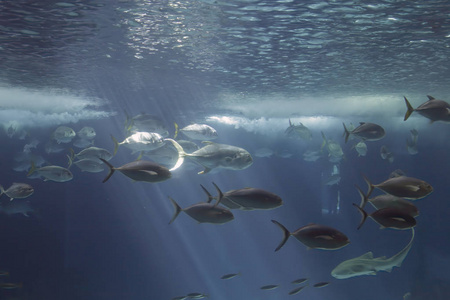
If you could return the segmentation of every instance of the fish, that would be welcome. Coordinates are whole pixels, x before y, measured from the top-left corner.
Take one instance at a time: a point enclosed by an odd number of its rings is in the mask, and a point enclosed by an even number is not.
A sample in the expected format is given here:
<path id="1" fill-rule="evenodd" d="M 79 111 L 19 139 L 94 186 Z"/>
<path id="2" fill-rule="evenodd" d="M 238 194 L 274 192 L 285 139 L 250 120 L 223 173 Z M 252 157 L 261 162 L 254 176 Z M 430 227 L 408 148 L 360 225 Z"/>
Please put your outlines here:
<path id="1" fill-rule="evenodd" d="M 367 217 L 371 217 L 374 221 L 381 225 L 381 228 L 388 228 L 400 230 L 410 229 L 416 225 L 416 219 L 409 214 L 401 209 L 396 207 L 387 207 L 377 210 L 369 215 L 368 213 L 357 205 L 358 204 L 352 203 L 358 209 L 362 216 L 359 226 L 357 227 L 358 231 L 366 221 Z"/>
<path id="2" fill-rule="evenodd" d="M 82 150 L 77 154 L 76 155 L 72 149 L 70 149 L 71 155 L 69 158 L 69 168 L 72 163 L 74 158 L 76 158 L 80 160 L 87 159 L 100 162 L 102 161 L 99 159 L 103 159 L 109 161 L 113 156 L 109 151 L 103 148 L 95 147 L 90 147 Z"/>
<path id="3" fill-rule="evenodd" d="M 377 188 L 385 192 L 394 196 L 401 197 L 407 199 L 416 200 L 421 199 L 427 196 L 433 192 L 433 187 L 428 183 L 420 179 L 409 177 L 403 175 L 390 178 L 378 184 L 372 184 L 367 177 L 364 177 L 369 189 L 367 193 L 368 198 L 376 187 Z"/>
<path id="4" fill-rule="evenodd" d="M 373 123 L 360 122 L 360 125 L 353 130 L 349 131 L 346 126 L 345 123 L 343 123 L 345 139 L 345 144 L 348 140 L 350 135 L 356 136 L 357 137 L 365 141 L 376 141 L 381 139 L 385 137 L 385 132 L 384 128 L 377 124 Z"/>
<path id="5" fill-rule="evenodd" d="M 66 126 L 58 126 L 60 127 L 56 128 L 51 137 L 54 140 L 59 144 L 64 143 L 68 143 L 72 141 L 72 140 L 76 135 L 75 131 L 71 128 Z"/>
<path id="6" fill-rule="evenodd" d="M 299 278 L 301 279 L 297 279 L 291 282 L 293 284 L 300 284 L 305 282 L 308 281 L 308 278 Z"/>
<path id="7" fill-rule="evenodd" d="M 25 216 L 25 217 L 29 217 L 29 214 L 35 212 L 35 210 L 32 206 L 30 202 L 31 201 L 21 199 L 19 200 L 13 201 L 9 201 L 1 204 L 0 207 L 0 213 L 3 213 L 7 215 L 21 214 Z"/>
<path id="8" fill-rule="evenodd" d="M 415 234 L 414 228 L 411 228 L 412 237 L 409 243 L 401 251 L 389 258 L 383 257 L 374 258 L 371 251 L 364 254 L 358 257 L 347 260 L 342 262 L 331 271 L 331 275 L 335 278 L 340 279 L 346 279 L 358 276 L 371 275 L 376 275 L 376 273 L 380 271 L 391 272 L 394 267 L 400 267 L 410 250 L 412 246 Z"/>
<path id="9" fill-rule="evenodd" d="M 435 99 L 433 96 L 427 95 L 429 100 L 414 109 L 406 97 L 404 97 L 405 103 L 407 107 L 407 110 L 404 117 L 405 122 L 415 110 L 417 112 L 421 115 L 429 119 L 431 123 L 438 121 L 446 122 L 450 122 L 450 104 L 442 100 Z"/>
<path id="10" fill-rule="evenodd" d="M 297 294 L 302 290 L 308 286 L 306 284 L 305 286 L 301 286 L 296 288 L 292 290 L 287 294 L 291 295 L 295 295 Z"/>
<path id="11" fill-rule="evenodd" d="M 89 158 L 83 158 L 85 159 L 78 160 L 72 163 L 75 165 L 82 171 L 88 172 L 91 173 L 96 173 L 104 171 L 104 163 L 99 160 L 93 160 Z"/>
<path id="12" fill-rule="evenodd" d="M 204 298 L 209 297 L 207 294 L 197 293 L 189 293 L 187 296 L 188 298 L 193 299 L 200 299 Z"/>
<path id="13" fill-rule="evenodd" d="M 111 134 L 111 137 L 114 143 L 114 149 L 113 156 L 115 156 L 117 152 L 120 145 L 123 145 L 130 149 L 134 153 L 144 151 L 150 151 L 156 149 L 165 145 L 164 139 L 160 134 L 151 132 L 136 132 L 130 136 L 126 137 L 122 142 L 118 142 Z"/>
<path id="14" fill-rule="evenodd" d="M 317 288 L 321 288 L 329 285 L 331 283 L 329 282 L 321 282 L 314 284 L 313 287 Z"/>
<path id="15" fill-rule="evenodd" d="M 317 224 L 309 224 L 298 229 L 294 232 L 290 232 L 281 224 L 274 220 L 270 220 L 275 224 L 282 229 L 284 236 L 281 242 L 275 250 L 276 251 L 280 250 L 286 242 L 290 236 L 294 236 L 298 240 L 309 248 L 315 249 L 330 250 L 336 250 L 341 248 L 349 244 L 350 242 L 347 236 L 339 231 L 331 227 L 326 226 Z"/>
<path id="16" fill-rule="evenodd" d="M 357 151 L 359 157 L 360 156 L 366 156 L 368 149 L 366 144 L 362 141 L 358 142 L 355 146 L 355 150 Z"/>
<path id="17" fill-rule="evenodd" d="M 47 180 L 58 182 L 65 182 L 69 181 L 73 179 L 73 174 L 67 169 L 63 167 L 53 165 L 49 166 L 46 166 L 38 168 L 37 169 L 33 162 L 30 170 L 27 175 L 28 177 L 32 175 L 33 173 L 37 173 L 40 177 L 44 177 L 44 181 L 49 181 Z"/>
<path id="18" fill-rule="evenodd" d="M 179 296 L 172 298 L 172 300 L 184 300 L 188 298 L 188 296 Z"/>
<path id="19" fill-rule="evenodd" d="M 226 280 L 228 280 L 236 277 L 241 275 L 241 274 L 239 271 L 238 273 L 234 273 L 228 274 L 221 276 L 221 279 Z"/>
<path id="20" fill-rule="evenodd" d="M 176 219 L 180 212 L 184 212 L 188 215 L 195 220 L 200 223 L 223 224 L 233 220 L 234 218 L 232 212 L 225 208 L 206 202 L 202 202 L 195 204 L 183 209 L 179 206 L 175 200 L 170 197 L 169 198 L 175 209 L 174 215 L 173 216 L 169 223 L 170 224 Z"/>
<path id="21" fill-rule="evenodd" d="M 216 197 L 220 203 L 229 209 L 244 209 L 243 207 L 236 203 L 222 196 L 224 195 L 222 193 L 219 188 L 218 191 L 216 187 L 216 189 L 219 193 L 218 197 Z M 207 203 L 209 203 L 214 199 L 215 199 L 203 185 L 200 185 L 206 194 L 208 198 Z"/>
<path id="22" fill-rule="evenodd" d="M 126 176 L 136 181 L 152 182 L 151 183 L 164 181 L 170 179 L 172 175 L 169 169 L 156 163 L 148 161 L 142 160 L 134 161 L 126 164 L 120 167 L 115 167 L 106 160 L 102 158 L 99 158 L 102 162 L 108 166 L 110 170 L 109 174 L 106 176 L 102 182 L 105 183 L 113 175 L 116 170 L 120 172 Z"/>
<path id="23" fill-rule="evenodd" d="M 283 203 L 282 199 L 277 195 L 268 191 L 262 189 L 256 188 L 244 188 L 235 190 L 231 190 L 223 193 L 217 185 L 213 181 L 213 184 L 218 192 L 219 198 L 216 205 L 225 199 L 231 201 L 241 207 L 239 209 L 248 210 L 253 210 L 257 209 L 268 210 L 280 207 Z"/>
<path id="24" fill-rule="evenodd" d="M 185 140 L 177 140 L 177 142 L 183 149 L 185 153 L 190 153 L 194 152 L 200 148 L 197 144 L 191 141 Z"/>
<path id="25" fill-rule="evenodd" d="M 191 124 L 179 130 L 179 132 L 183 133 L 185 136 L 191 139 L 196 140 L 204 141 L 216 139 L 218 135 L 217 131 L 212 127 L 206 124 Z M 175 123 L 176 132 L 174 136 L 174 138 L 176 138 L 178 131 L 178 125 Z"/>
<path id="26" fill-rule="evenodd" d="M 0 284 L 0 288 L 3 289 L 9 289 L 7 290 L 15 289 L 19 289 L 23 287 L 23 283 L 13 283 L 5 282 L 1 282 Z"/>
<path id="27" fill-rule="evenodd" d="M 49 140 L 45 145 L 45 152 L 48 154 L 59 153 L 67 149 L 66 148 L 64 145 L 60 144 L 53 140 Z"/>
<path id="28" fill-rule="evenodd" d="M 387 160 L 391 163 L 394 161 L 394 157 L 393 155 L 385 145 L 382 145 L 380 149 L 380 154 L 382 158 L 382 159 Z"/>
<path id="29" fill-rule="evenodd" d="M 6 190 L 5 191 L 2 185 L 0 185 L 0 195 L 1 197 L 4 193 L 7 197 L 9 197 L 11 202 L 15 198 L 21 199 L 26 198 L 30 196 L 34 193 L 34 189 L 31 185 L 24 183 L 14 183 Z"/>
<path id="30" fill-rule="evenodd" d="M 150 132 L 157 133 L 163 137 L 168 137 L 169 133 L 166 126 L 165 126 L 163 121 L 158 117 L 150 114 L 142 113 L 130 118 L 125 111 L 126 117 L 126 130 L 128 134 L 133 134 L 137 132 Z"/>
<path id="31" fill-rule="evenodd" d="M 279 285 L 265 285 L 259 288 L 262 290 L 271 290 L 275 289 L 279 287 Z"/>
<path id="32" fill-rule="evenodd" d="M 388 207 L 392 207 L 399 208 L 403 212 L 408 214 L 413 217 L 417 217 L 419 215 L 419 211 L 417 207 L 409 201 L 403 198 L 395 196 L 389 194 L 385 194 L 379 195 L 371 199 L 366 196 L 358 186 L 356 186 L 361 198 L 361 203 L 359 207 L 364 208 L 367 203 L 370 203 L 376 210 Z"/>
<path id="33" fill-rule="evenodd" d="M 72 145 L 78 148 L 79 148 L 83 149 L 94 145 L 94 141 L 92 140 L 83 139 L 79 138 L 75 138 L 77 139 L 74 139 Z"/>
<path id="34" fill-rule="evenodd" d="M 310 150 L 303 153 L 303 158 L 305 161 L 309 161 L 312 162 L 316 161 L 322 156 L 320 152 L 321 151 L 314 151 Z"/>
<path id="35" fill-rule="evenodd" d="M 411 136 L 411 140 L 407 139 L 406 141 L 406 145 L 408 153 L 412 155 L 414 155 L 418 153 L 417 145 L 418 135 L 418 131 L 414 129 L 412 130 L 410 130 Z"/>
<path id="36" fill-rule="evenodd" d="M 300 138 L 306 140 L 311 140 L 312 138 L 312 134 L 310 130 L 300 122 L 299 125 L 294 125 L 289 118 L 289 126 L 285 131 L 285 135 L 290 138 Z"/>
<path id="37" fill-rule="evenodd" d="M 96 137 L 96 133 L 95 129 L 91 127 L 86 126 L 81 129 L 81 130 L 77 132 L 77 136 L 81 139 L 87 140 L 91 140 L 95 138 Z"/>
<path id="38" fill-rule="evenodd" d="M 344 155 L 343 151 L 340 145 L 334 141 L 330 139 L 327 139 L 324 133 L 322 131 L 323 142 L 321 146 L 321 151 L 325 146 L 328 153 L 329 159 L 329 161 L 336 163 L 342 160 L 342 159 Z"/>
<path id="39" fill-rule="evenodd" d="M 209 172 L 213 169 L 220 168 L 234 170 L 240 170 L 248 168 L 253 162 L 252 157 L 248 151 L 242 148 L 224 144 L 219 144 L 209 141 L 203 141 L 207 145 L 192 153 L 186 153 L 178 144 L 179 148 L 175 145 L 181 157 L 186 157 L 192 160 L 203 167 L 205 169 L 197 174 L 205 174 Z"/>
<path id="40" fill-rule="evenodd" d="M 334 184 L 339 184 L 340 180 L 341 180 L 341 176 L 338 174 L 333 174 L 324 180 L 323 184 L 329 186 L 336 185 Z"/>
<path id="41" fill-rule="evenodd" d="M 155 162 L 164 166 L 169 167 L 173 165 L 177 162 L 178 158 L 179 157 L 178 152 L 172 145 L 168 144 L 151 151 L 147 151 L 143 153 L 143 157 L 144 156 Z"/>

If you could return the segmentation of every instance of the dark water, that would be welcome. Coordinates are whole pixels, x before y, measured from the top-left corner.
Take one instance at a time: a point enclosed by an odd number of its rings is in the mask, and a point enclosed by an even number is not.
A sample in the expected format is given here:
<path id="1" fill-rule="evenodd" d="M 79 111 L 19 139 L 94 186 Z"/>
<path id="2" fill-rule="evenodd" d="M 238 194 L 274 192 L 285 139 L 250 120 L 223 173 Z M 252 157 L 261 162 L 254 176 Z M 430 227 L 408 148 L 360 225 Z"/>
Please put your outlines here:
<path id="1" fill-rule="evenodd" d="M 431 123 L 416 112 L 404 123 L 405 95 L 415 108 L 427 100 L 426 94 L 449 102 L 449 69 L 450 29 L 448 1 L 248 1 L 4 1 L 0 3 L 0 121 L 5 130 L 0 132 L 0 182 L 6 189 L 14 182 L 29 182 L 36 192 L 28 198 L 34 210 L 29 216 L 0 214 L 0 271 L 9 271 L 9 276 L 0 277 L 0 283 L 22 284 L 18 289 L 0 288 L 0 299 L 169 299 L 195 292 L 209 295 L 209 299 L 450 299 L 450 285 L 448 176 L 450 131 L 447 123 Z M 175 122 L 182 127 L 196 122 L 213 126 L 220 136 L 215 142 L 243 147 L 252 154 L 254 163 L 245 170 L 223 170 L 198 176 L 201 167 L 186 163 L 167 181 L 156 183 L 133 182 L 118 172 L 102 185 L 107 172 L 89 173 L 72 166 L 73 180 L 64 183 L 28 178 L 26 170 L 15 171 L 16 159 L 30 143 L 39 142 L 30 152 L 45 159 L 45 164 L 67 167 L 67 155 L 73 143 L 63 144 L 63 152 L 47 154 L 44 147 L 58 126 L 67 125 L 77 132 L 84 126 L 92 126 L 97 133 L 94 145 L 113 151 L 114 145 L 110 137 L 125 138 L 126 114 L 134 116 L 144 112 L 159 117 L 173 136 Z M 331 277 L 331 270 L 343 261 L 371 251 L 375 257 L 391 257 L 405 247 L 412 236 L 409 230 L 382 229 L 371 219 L 358 231 L 360 216 L 352 204 L 360 201 L 355 184 L 366 190 L 362 173 L 375 183 L 383 182 L 396 168 L 433 185 L 434 193 L 413 203 L 420 209 L 413 246 L 399 269 L 341 280 Z M 183 213 L 169 226 L 174 209 L 167 196 L 176 200 L 183 208 L 206 199 L 201 183 L 215 196 L 214 181 L 223 191 L 256 186 L 281 196 L 285 204 L 273 210 L 233 211 L 234 221 L 221 225 L 200 224 Z M 292 231 L 312 222 L 332 226 L 346 234 L 352 243 L 341 249 L 333 251 L 310 249 L 291 237 L 280 251 L 273 252 L 282 238 L 282 231 L 270 222 L 274 218 Z M 359 140 L 344 143 L 342 123 L 374 122 L 383 126 L 387 134 L 382 140 L 369 142 L 367 156 L 359 156 L 353 147 Z M 341 146 L 345 155 L 340 162 L 331 163 L 324 147 L 317 162 L 304 161 L 304 152 L 321 150 L 322 132 Z M 297 125 L 300 121 L 312 132 L 312 140 L 286 138 L 285 132 L 290 119 Z M 111 163 L 117 167 L 138 158 L 127 149 L 121 146 Z M 406 143 L 412 129 L 419 131 L 416 155 L 408 153 Z M 289 282 L 299 278 L 308 278 L 308 286 L 297 295 L 287 295 L 295 286 Z M 331 186 L 323 184 L 336 168 L 340 172 L 340 183 Z M 395 157 L 392 163 L 380 157 L 380 147 L 385 144 Z M 219 279 L 222 275 L 240 272 L 240 276 L 227 280 Z M 276 290 L 261 290 L 262 285 L 279 284 Z M 263 158 L 258 152 L 264 147 L 272 153 Z M 324 288 L 312 287 L 317 282 L 331 282 Z M 2 207 L 9 201 L 3 194 Z M 15 133 L 7 136 L 9 127 Z"/>

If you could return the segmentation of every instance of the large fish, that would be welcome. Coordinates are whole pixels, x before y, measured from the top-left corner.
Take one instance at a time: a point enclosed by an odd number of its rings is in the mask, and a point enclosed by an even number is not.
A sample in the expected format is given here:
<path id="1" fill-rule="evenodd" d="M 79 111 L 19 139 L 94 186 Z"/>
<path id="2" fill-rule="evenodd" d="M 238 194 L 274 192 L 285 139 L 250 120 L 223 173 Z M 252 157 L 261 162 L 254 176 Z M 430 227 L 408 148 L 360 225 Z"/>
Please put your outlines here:
<path id="1" fill-rule="evenodd" d="M 51 180 L 49 181 L 62 182 L 70 181 L 73 177 L 72 173 L 67 169 L 63 167 L 57 166 L 51 165 L 53 166 L 46 166 L 38 168 L 37 169 L 33 162 L 30 170 L 27 175 L 28 176 L 32 175 L 33 173 L 37 173 L 40 177 L 44 177 L 44 181 Z"/>
<path id="2" fill-rule="evenodd" d="M 253 162 L 252 157 L 248 151 L 242 148 L 224 144 L 219 144 L 208 141 L 203 141 L 207 145 L 192 153 L 185 153 L 179 144 L 174 144 L 178 151 L 181 157 L 187 157 L 204 167 L 203 171 L 199 172 L 199 174 L 204 174 L 216 168 L 221 168 L 235 170 L 241 170 L 250 166 Z M 176 165 L 181 165 L 180 163 L 180 158 Z"/>
<path id="3" fill-rule="evenodd" d="M 350 131 L 349 131 L 344 123 L 343 124 L 344 128 L 345 142 L 347 143 L 348 140 L 350 135 L 352 135 L 366 141 L 374 141 L 382 139 L 385 135 L 385 131 L 384 128 L 377 124 L 371 123 L 360 122 L 360 125 L 354 129 Z"/>
<path id="4" fill-rule="evenodd" d="M 6 190 L 4 190 L 3 186 L 0 185 L 0 196 L 4 194 L 9 197 L 11 201 L 14 199 L 21 199 L 26 198 L 30 196 L 34 193 L 34 190 L 32 186 L 28 184 L 22 183 L 14 183 Z"/>
<path id="5" fill-rule="evenodd" d="M 339 249 L 345 246 L 350 243 L 348 237 L 339 231 L 331 227 L 326 226 L 317 224 L 309 224 L 298 229 L 294 232 L 289 232 L 283 225 L 276 221 L 272 220 L 273 223 L 277 225 L 282 229 L 284 236 L 281 242 L 275 250 L 278 251 L 286 242 L 290 236 L 294 236 L 297 240 L 304 244 L 309 248 L 317 249 L 330 250 L 334 250 Z"/>
<path id="6" fill-rule="evenodd" d="M 374 221 L 381 225 L 381 228 L 389 228 L 396 229 L 400 230 L 409 229 L 415 226 L 416 222 L 415 218 L 408 213 L 399 208 L 395 207 L 388 207 L 382 208 L 370 214 L 370 215 L 357 205 L 354 202 L 353 204 L 360 212 L 362 216 L 361 221 L 357 229 L 360 229 L 365 222 L 367 217 L 371 217 Z"/>
<path id="7" fill-rule="evenodd" d="M 116 168 L 107 161 L 101 158 L 98 158 L 109 167 L 110 171 L 103 181 L 104 184 L 113 174 L 116 170 L 120 172 L 126 176 L 136 181 L 153 182 L 160 182 L 171 178 L 171 174 L 170 170 L 165 167 L 160 165 L 153 162 L 141 160 L 136 161 L 128 163 L 120 167 Z"/>
<path id="8" fill-rule="evenodd" d="M 407 199 L 417 200 L 425 197 L 433 192 L 433 187 L 428 183 L 422 180 L 416 178 L 404 176 L 398 176 L 390 178 L 378 184 L 372 184 L 364 175 L 364 180 L 365 180 L 369 188 L 367 195 L 368 198 L 376 187 L 377 188 L 389 194 Z"/>
<path id="9" fill-rule="evenodd" d="M 405 96 L 404 99 L 407 107 L 407 111 L 403 120 L 406 121 L 413 112 L 416 111 L 423 116 L 429 119 L 432 123 L 436 121 L 450 122 L 450 104 L 442 100 L 438 100 L 431 96 L 427 95 L 429 100 L 421 105 L 414 109 L 409 102 Z"/>
<path id="10" fill-rule="evenodd" d="M 233 220 L 234 217 L 231 211 L 222 207 L 206 202 L 202 202 L 195 204 L 183 209 L 171 198 L 169 197 L 175 209 L 175 211 L 173 216 L 169 223 L 170 224 L 176 219 L 180 212 L 184 212 L 199 223 L 223 224 Z"/>
<path id="11" fill-rule="evenodd" d="M 393 267 L 400 267 L 402 263 L 406 257 L 411 248 L 414 238 L 415 233 L 413 228 L 411 228 L 412 236 L 410 241 L 405 248 L 393 256 L 389 258 L 383 257 L 374 258 L 372 252 L 368 252 L 359 257 L 347 260 L 342 262 L 332 270 L 331 274 L 334 278 L 341 279 L 345 279 L 354 277 L 358 276 L 369 275 L 376 275 L 377 271 L 382 271 L 391 272 Z"/>
<path id="12" fill-rule="evenodd" d="M 250 187 L 241 189 L 226 191 L 228 192 L 223 193 L 217 185 L 213 183 L 218 192 L 219 196 L 217 203 L 223 203 L 222 201 L 226 199 L 238 205 L 240 209 L 246 210 L 250 210 L 259 209 L 268 210 L 276 208 L 282 205 L 283 203 L 282 199 L 277 195 L 268 191 L 262 189 L 256 188 L 250 188 Z"/>

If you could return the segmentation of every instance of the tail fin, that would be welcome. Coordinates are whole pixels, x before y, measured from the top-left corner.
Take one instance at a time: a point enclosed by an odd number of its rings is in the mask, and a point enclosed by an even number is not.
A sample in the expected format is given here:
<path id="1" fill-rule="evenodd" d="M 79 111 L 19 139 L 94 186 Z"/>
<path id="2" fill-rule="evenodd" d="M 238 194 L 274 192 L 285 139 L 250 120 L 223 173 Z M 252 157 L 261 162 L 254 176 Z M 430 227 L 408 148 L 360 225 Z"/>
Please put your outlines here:
<path id="1" fill-rule="evenodd" d="M 375 187 L 374 186 L 364 174 L 363 173 L 363 177 L 365 181 L 368 186 L 368 191 L 366 195 L 367 198 L 369 198 Z"/>
<path id="2" fill-rule="evenodd" d="M 35 172 L 36 171 L 36 167 L 33 160 L 32 162 L 31 160 L 31 167 L 28 173 L 27 172 L 27 176 L 29 176 Z"/>
<path id="3" fill-rule="evenodd" d="M 68 159 L 68 165 L 67 169 L 69 169 L 73 163 L 72 157 L 73 159 L 73 157 L 69 155 L 66 155 Z"/>
<path id="4" fill-rule="evenodd" d="M 175 121 L 174 123 L 175 131 L 173 139 L 176 139 L 178 135 L 179 129 L 179 127 L 177 123 Z"/>
<path id="5" fill-rule="evenodd" d="M 214 198 L 204 186 L 200 184 L 203 190 L 207 195 L 208 198 L 207 203 L 210 203 Z"/>
<path id="6" fill-rule="evenodd" d="M 406 121 L 410 116 L 414 110 L 414 109 L 409 102 L 405 96 L 404 99 L 407 107 L 407 111 L 404 117 L 404 121 Z"/>
<path id="7" fill-rule="evenodd" d="M 362 216 L 359 226 L 356 228 L 359 230 L 365 222 L 368 216 L 367 212 L 366 212 L 356 204 L 354 203 L 351 204 L 356 207 L 358 209 Z"/>
<path id="8" fill-rule="evenodd" d="M 283 239 L 275 250 L 276 251 L 277 251 L 283 247 L 283 246 L 286 242 L 290 236 L 291 235 L 289 231 L 281 224 L 275 220 L 271 220 L 272 222 L 273 223 L 279 226 L 283 232 Z"/>
<path id="9" fill-rule="evenodd" d="M 327 140 L 325 134 L 321 131 L 322 136 L 323 138 L 323 142 L 320 149 L 321 149 L 322 152 L 324 146 L 327 144 Z"/>
<path id="10" fill-rule="evenodd" d="M 217 201 L 215 205 L 216 206 L 220 203 L 223 198 L 224 195 L 223 194 L 219 187 L 213 182 L 212 182 L 216 189 L 218 193 L 218 197 Z"/>
<path id="11" fill-rule="evenodd" d="M 164 141 L 170 141 L 176 149 L 178 153 L 178 159 L 175 165 L 170 169 L 168 170 L 172 171 L 177 169 L 182 165 L 184 161 L 184 156 L 185 158 L 186 154 L 184 150 L 180 144 L 174 140 L 169 138 L 165 138 Z"/>
<path id="12" fill-rule="evenodd" d="M 102 182 L 103 183 L 104 183 L 114 174 L 115 170 L 114 166 L 112 165 L 107 161 L 99 157 L 98 158 L 109 167 L 110 171 L 109 173 Z"/>
<path id="13" fill-rule="evenodd" d="M 345 133 L 344 131 L 345 138 L 345 142 L 346 144 L 350 135 L 350 133 L 346 127 L 344 122 L 343 124 L 344 129 Z"/>
<path id="14" fill-rule="evenodd" d="M 360 186 L 355 185 L 355 186 L 357 189 L 359 193 L 361 198 L 361 202 L 359 207 L 363 209 L 366 204 L 367 204 L 368 200 L 368 198 L 362 191 L 359 187 Z"/>
<path id="15" fill-rule="evenodd" d="M 174 221 L 182 210 L 182 209 L 175 201 L 175 200 L 170 197 L 169 198 L 171 201 L 175 209 L 174 215 L 173 216 L 169 223 L 170 224 Z"/>
<path id="16" fill-rule="evenodd" d="M 2 185 L 0 185 L 0 198 L 5 192 L 5 191 Z"/>
<path id="17" fill-rule="evenodd" d="M 115 137 L 112 135 L 111 136 L 112 141 L 113 139 L 114 145 L 114 149 L 113 156 L 115 156 L 118 150 L 119 144 Z"/>

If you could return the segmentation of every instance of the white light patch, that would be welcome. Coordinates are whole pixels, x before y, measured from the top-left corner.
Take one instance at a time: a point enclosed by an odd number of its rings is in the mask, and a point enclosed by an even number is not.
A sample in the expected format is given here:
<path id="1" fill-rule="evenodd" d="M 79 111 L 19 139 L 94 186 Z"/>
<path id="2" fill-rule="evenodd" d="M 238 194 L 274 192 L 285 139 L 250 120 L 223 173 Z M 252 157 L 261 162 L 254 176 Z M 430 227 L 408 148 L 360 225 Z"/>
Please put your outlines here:
<path id="1" fill-rule="evenodd" d="M 99 99 L 90 99 L 69 94 L 62 91 L 46 90 L 31 90 L 16 88 L 12 88 L 0 87 L 0 121 L 3 126 L 7 127 L 11 125 L 22 128 L 35 127 L 47 127 L 64 124 L 74 123 L 85 120 L 99 119 L 109 117 L 116 114 L 99 109 L 107 103 Z"/>

